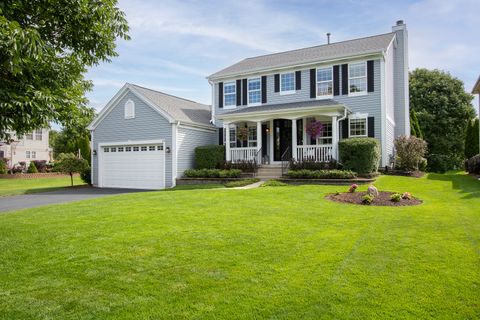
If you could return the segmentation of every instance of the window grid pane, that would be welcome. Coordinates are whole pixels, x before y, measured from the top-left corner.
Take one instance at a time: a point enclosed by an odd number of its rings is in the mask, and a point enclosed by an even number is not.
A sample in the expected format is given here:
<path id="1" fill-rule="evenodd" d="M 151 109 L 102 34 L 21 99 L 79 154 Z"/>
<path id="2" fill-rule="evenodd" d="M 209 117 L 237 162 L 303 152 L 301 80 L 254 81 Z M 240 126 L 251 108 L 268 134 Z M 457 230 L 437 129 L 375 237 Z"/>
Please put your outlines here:
<path id="1" fill-rule="evenodd" d="M 236 105 L 236 87 L 235 82 L 228 82 L 230 83 L 225 83 L 224 88 L 224 104 L 225 106 L 229 106 Z"/>
<path id="2" fill-rule="evenodd" d="M 366 92 L 367 90 L 366 64 L 362 62 L 363 63 L 357 63 L 349 64 L 349 93 L 353 93 Z"/>
<path id="3" fill-rule="evenodd" d="M 261 101 L 261 85 L 260 78 L 257 78 L 253 79 L 249 79 L 248 82 L 248 103 L 251 104 L 256 103 L 260 103 Z"/>
<path id="4" fill-rule="evenodd" d="M 317 69 L 317 96 L 332 96 L 333 94 L 333 71 L 331 67 L 327 67 L 329 68 L 323 68 Z"/>
<path id="5" fill-rule="evenodd" d="M 285 74 L 281 74 L 281 90 L 282 92 L 287 91 L 294 91 L 295 89 L 294 77 L 294 73 L 287 73 Z"/>
<path id="6" fill-rule="evenodd" d="M 229 138 L 230 142 L 230 146 L 231 148 L 235 148 L 237 146 L 236 143 L 237 145 L 236 138 L 236 128 L 230 128 L 230 140 Z"/>
<path id="7" fill-rule="evenodd" d="M 366 136 L 366 119 L 350 119 L 350 136 Z"/>

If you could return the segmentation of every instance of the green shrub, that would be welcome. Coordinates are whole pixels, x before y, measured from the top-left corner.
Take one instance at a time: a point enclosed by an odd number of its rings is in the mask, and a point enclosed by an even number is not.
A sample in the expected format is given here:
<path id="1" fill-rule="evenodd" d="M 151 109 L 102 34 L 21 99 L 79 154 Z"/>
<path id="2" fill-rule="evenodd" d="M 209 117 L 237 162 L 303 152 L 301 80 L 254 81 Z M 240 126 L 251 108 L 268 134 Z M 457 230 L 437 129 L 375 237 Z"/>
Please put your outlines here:
<path id="1" fill-rule="evenodd" d="M 228 170 L 212 169 L 189 169 L 184 172 L 184 176 L 192 178 L 236 178 L 240 177 L 241 173 L 241 170 L 235 169 Z"/>
<path id="2" fill-rule="evenodd" d="M 29 167 L 28 165 L 27 173 L 38 173 L 38 172 L 37 168 L 33 162 L 30 162 Z"/>
<path id="3" fill-rule="evenodd" d="M 287 174 L 290 178 L 297 179 L 352 179 L 356 178 L 355 172 L 348 170 L 308 170 L 305 169 L 301 170 L 289 170 Z"/>
<path id="4" fill-rule="evenodd" d="M 0 174 L 6 174 L 8 171 L 6 160 L 7 159 L 0 159 Z"/>
<path id="5" fill-rule="evenodd" d="M 397 166 L 401 169 L 409 171 L 414 170 L 419 170 L 420 163 L 426 159 L 424 157 L 427 151 L 427 143 L 423 140 L 412 135 L 411 137 L 401 136 L 397 137 L 394 141 L 395 149 L 397 153 Z"/>
<path id="6" fill-rule="evenodd" d="M 211 169 L 220 168 L 224 162 L 225 158 L 225 147 L 222 145 L 209 145 L 205 146 L 195 147 L 195 167 L 198 169 Z"/>
<path id="7" fill-rule="evenodd" d="M 300 161 L 295 161 L 297 160 L 292 159 L 289 164 L 289 169 L 292 170 L 304 170 L 302 169 L 311 170 L 326 170 L 341 169 L 338 164 L 336 160 L 332 160 L 328 162 L 317 162 L 312 159 L 312 160 L 308 159 Z"/>
<path id="8" fill-rule="evenodd" d="M 225 161 L 219 166 L 221 167 L 218 168 L 227 170 L 234 169 L 238 169 L 242 171 L 243 172 L 254 172 L 257 166 L 255 162 L 253 161 L 241 161 L 233 163 L 234 162 L 229 161 Z"/>
<path id="9" fill-rule="evenodd" d="M 373 202 L 374 198 L 374 196 L 372 195 L 367 194 L 362 197 L 362 203 L 368 205 L 369 205 Z"/>
<path id="10" fill-rule="evenodd" d="M 378 168 L 380 157 L 380 145 L 377 139 L 371 138 L 350 138 L 339 141 L 339 150 L 341 162 L 346 170 L 351 170 L 363 174 L 376 172 Z"/>
<path id="11" fill-rule="evenodd" d="M 480 174 L 480 154 L 477 155 L 465 161 L 465 169 L 468 173 L 475 174 Z"/>
<path id="12" fill-rule="evenodd" d="M 262 183 L 262 187 L 274 187 L 287 186 L 289 185 L 285 183 L 274 179 L 273 179 L 266 181 L 263 185 Z"/>
<path id="13" fill-rule="evenodd" d="M 390 198 L 392 202 L 399 202 L 401 199 L 402 197 L 403 196 L 398 193 L 395 193 L 391 195 Z"/>
<path id="14" fill-rule="evenodd" d="M 80 176 L 82 180 L 82 181 L 89 185 L 91 185 L 91 168 L 88 166 L 87 166 L 80 172 Z"/>
<path id="15" fill-rule="evenodd" d="M 427 157 L 427 170 L 431 172 L 444 173 L 450 168 L 452 168 L 456 166 L 456 164 L 454 160 L 452 163 L 452 159 L 449 155 L 435 154 L 429 154 Z"/>
<path id="16" fill-rule="evenodd" d="M 47 168 L 47 161 L 45 160 L 33 160 L 32 163 L 34 163 L 35 167 L 37 168 L 38 172 L 46 172 Z"/>
<path id="17" fill-rule="evenodd" d="M 245 179 L 237 181 L 232 181 L 225 184 L 226 187 L 228 188 L 241 187 L 249 185 L 257 182 L 261 180 L 257 178 L 248 178 L 250 179 Z"/>

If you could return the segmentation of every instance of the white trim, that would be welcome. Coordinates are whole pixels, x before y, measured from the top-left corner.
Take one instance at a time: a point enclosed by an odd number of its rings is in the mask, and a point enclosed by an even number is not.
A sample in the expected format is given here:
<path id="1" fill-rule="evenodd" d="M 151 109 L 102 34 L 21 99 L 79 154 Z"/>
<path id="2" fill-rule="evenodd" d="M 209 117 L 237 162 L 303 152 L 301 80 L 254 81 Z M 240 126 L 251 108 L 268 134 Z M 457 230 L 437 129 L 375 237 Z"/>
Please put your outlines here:
<path id="1" fill-rule="evenodd" d="M 94 185 L 98 185 L 98 176 L 97 179 L 97 184 L 94 184 L 94 175 L 93 171 L 94 165 L 94 150 L 97 154 L 97 161 L 98 159 L 98 150 L 94 149 L 94 132 L 92 129 L 90 132 L 90 151 L 91 149 L 90 156 L 90 165 L 91 163 L 90 170 L 91 184 Z M 97 163 L 97 169 L 98 167 L 98 161 Z"/>
<path id="2" fill-rule="evenodd" d="M 363 60 L 365 61 L 353 61 L 349 63 L 348 64 L 347 68 L 348 72 L 348 96 L 351 97 L 359 96 L 363 96 L 368 94 L 368 73 L 367 60 Z M 365 68 L 365 76 L 359 77 L 355 77 L 355 79 L 365 78 L 366 87 L 365 85 L 365 91 L 357 92 L 350 92 L 350 78 L 351 80 L 350 73 L 350 66 L 353 64 L 361 64 L 359 63 L 363 63 Z"/>
<path id="3" fill-rule="evenodd" d="M 295 94 L 296 92 L 296 71 L 291 70 L 293 71 L 288 71 L 280 73 L 279 76 L 279 91 L 280 95 L 288 95 Z M 293 74 L 293 90 L 290 90 L 282 91 L 282 75 L 286 75 L 287 74 Z"/>
<path id="4" fill-rule="evenodd" d="M 172 177 L 171 186 L 172 188 L 176 186 L 177 171 L 177 167 L 178 151 L 177 145 L 178 127 L 179 123 L 172 123 L 172 138 L 171 136 L 172 142 L 171 150 L 172 158 Z M 166 172 L 164 172 L 164 175 L 166 175 Z M 165 148 L 166 150 L 166 145 Z M 165 161 L 166 163 L 166 158 Z"/>
<path id="5" fill-rule="evenodd" d="M 256 75 L 270 75 L 279 73 L 281 70 L 300 69 L 308 68 L 313 67 L 317 65 L 340 64 L 344 62 L 348 63 L 353 60 L 358 60 L 372 58 L 372 59 L 381 57 L 384 53 L 384 50 L 377 51 L 355 55 L 348 55 L 327 60 L 311 62 L 302 64 L 290 65 L 282 67 L 270 68 L 263 69 L 252 72 L 243 72 L 221 76 L 215 77 L 210 76 L 205 78 L 207 79 L 219 82 L 223 82 L 223 79 L 228 79 L 242 77 L 249 75 L 253 76 Z"/>
<path id="6" fill-rule="evenodd" d="M 385 60 L 382 59 L 380 62 L 380 67 L 381 89 L 381 142 L 381 163 L 383 167 L 387 165 L 388 159 L 387 160 L 386 138 L 387 138 L 386 131 L 386 118 L 395 126 L 395 122 L 387 115 L 386 102 L 386 69 Z"/>
<path id="7" fill-rule="evenodd" d="M 124 119 L 128 120 L 129 119 L 134 119 L 135 117 L 135 104 L 133 100 L 129 99 L 125 102 L 124 107 Z"/>
<path id="8" fill-rule="evenodd" d="M 319 100 L 329 99 L 333 99 L 334 95 L 334 80 L 333 65 L 331 65 L 329 66 L 316 67 L 315 70 L 315 91 L 316 99 Z M 328 69 L 326 68 L 330 68 L 332 77 L 332 80 L 330 80 L 332 84 L 332 94 L 330 95 L 323 95 L 319 96 L 318 93 L 318 82 L 319 84 L 318 77 L 318 70 L 321 69 Z M 322 83 L 324 83 L 328 82 L 328 80 L 323 80 Z"/>
<path id="9" fill-rule="evenodd" d="M 364 114 L 356 113 L 357 114 L 353 114 L 348 117 L 348 137 L 368 137 L 368 114 Z M 351 135 L 351 125 L 350 120 L 361 120 L 364 119 L 365 121 L 365 135 Z"/>
<path id="10" fill-rule="evenodd" d="M 236 80 L 230 80 L 232 81 L 227 81 L 223 82 L 223 108 L 226 109 L 233 109 L 237 107 L 237 93 Z M 233 105 L 228 105 L 228 107 L 225 103 L 226 94 L 225 93 L 226 85 L 228 82 L 229 86 L 232 82 L 235 89 L 234 88 L 234 93 L 229 93 L 229 95 L 235 95 L 235 100 Z"/>
<path id="11" fill-rule="evenodd" d="M 189 129 L 194 130 L 205 132 L 216 132 L 217 128 L 212 126 L 204 126 L 193 124 L 191 123 L 178 121 L 177 124 L 178 124 L 180 128 L 185 128 Z"/>
<path id="12" fill-rule="evenodd" d="M 262 83 L 261 78 L 260 76 L 257 76 L 253 77 L 247 78 L 247 106 L 260 106 L 262 103 Z M 250 91 L 254 92 L 259 91 L 260 93 L 260 102 L 250 103 L 250 94 L 249 96 Z M 257 80 L 257 78 L 260 84 L 260 88 L 257 90 L 250 90 L 249 88 L 249 84 L 250 80 Z"/>
<path id="13" fill-rule="evenodd" d="M 101 170 L 103 166 L 102 151 L 102 147 L 107 146 L 129 145 L 129 146 L 133 145 L 154 144 L 163 144 L 164 161 L 163 162 L 163 188 L 167 187 L 166 186 L 166 172 L 165 168 L 166 164 L 166 148 L 164 139 L 160 139 L 156 140 L 133 140 L 135 141 L 130 140 L 124 141 L 106 142 L 98 143 L 97 148 L 98 148 L 97 153 L 97 183 L 98 187 L 103 188 L 102 174 L 101 176 L 102 171 Z"/>

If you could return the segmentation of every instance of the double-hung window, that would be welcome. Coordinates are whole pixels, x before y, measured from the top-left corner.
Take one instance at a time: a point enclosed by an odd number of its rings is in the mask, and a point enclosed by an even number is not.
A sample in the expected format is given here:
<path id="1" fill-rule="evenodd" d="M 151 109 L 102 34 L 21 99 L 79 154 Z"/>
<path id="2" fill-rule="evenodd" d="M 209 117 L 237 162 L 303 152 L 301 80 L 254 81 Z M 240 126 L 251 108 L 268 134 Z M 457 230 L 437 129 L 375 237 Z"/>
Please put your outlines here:
<path id="1" fill-rule="evenodd" d="M 261 102 L 261 83 L 260 78 L 254 78 L 248 80 L 248 104 L 260 104 Z"/>
<path id="2" fill-rule="evenodd" d="M 333 72 L 332 67 L 327 67 L 323 68 L 318 68 L 317 71 L 317 97 L 331 97 L 333 94 Z"/>
<path id="3" fill-rule="evenodd" d="M 235 106 L 236 104 L 236 84 L 233 80 L 232 82 L 226 82 L 224 85 L 224 106 L 227 107 Z"/>
<path id="4" fill-rule="evenodd" d="M 332 144 L 332 123 L 325 123 L 322 131 L 320 137 L 317 138 L 318 144 L 322 145 L 327 144 Z"/>
<path id="5" fill-rule="evenodd" d="M 353 63 L 349 64 L 349 94 L 355 95 L 356 94 L 363 94 L 367 92 L 367 71 L 366 62 L 361 62 L 357 63 Z"/>
<path id="6" fill-rule="evenodd" d="M 237 146 L 237 139 L 236 126 L 234 126 L 229 128 L 229 133 L 230 137 L 229 138 L 230 144 L 230 148 L 236 148 Z"/>
<path id="7" fill-rule="evenodd" d="M 42 139 L 42 129 L 37 129 L 35 132 L 35 140 L 41 141 Z"/>
<path id="8" fill-rule="evenodd" d="M 25 134 L 25 138 L 28 140 L 33 140 L 33 132 L 31 133 L 27 133 Z"/>
<path id="9" fill-rule="evenodd" d="M 257 145 L 257 128 L 252 126 L 248 128 L 248 147 L 256 147 Z"/>
<path id="10" fill-rule="evenodd" d="M 284 73 L 280 75 L 280 92 L 281 94 L 285 94 L 294 93 L 295 91 L 295 75 L 294 71 L 289 73 Z"/>
<path id="11" fill-rule="evenodd" d="M 367 118 L 365 117 L 359 117 L 357 118 L 350 118 L 349 121 L 349 136 L 352 137 L 366 137 L 367 135 Z"/>
<path id="12" fill-rule="evenodd" d="M 32 151 L 31 154 L 31 158 L 34 159 L 36 158 L 36 151 Z"/>
<path id="13" fill-rule="evenodd" d="M 26 151 L 26 157 L 28 160 L 31 156 L 31 155 L 30 151 Z"/>

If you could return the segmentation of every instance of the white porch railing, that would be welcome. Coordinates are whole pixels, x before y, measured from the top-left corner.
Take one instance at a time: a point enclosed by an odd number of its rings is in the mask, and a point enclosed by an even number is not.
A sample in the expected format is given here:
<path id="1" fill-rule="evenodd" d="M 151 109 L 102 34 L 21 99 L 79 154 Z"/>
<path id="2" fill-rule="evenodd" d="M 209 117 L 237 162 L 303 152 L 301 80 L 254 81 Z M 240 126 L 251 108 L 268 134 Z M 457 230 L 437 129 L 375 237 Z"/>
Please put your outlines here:
<path id="1" fill-rule="evenodd" d="M 244 147 L 242 148 L 230 148 L 230 159 L 233 163 L 237 162 L 246 161 L 254 161 L 257 151 L 257 147 Z"/>
<path id="2" fill-rule="evenodd" d="M 333 145 L 299 145 L 296 149 L 296 156 L 297 161 L 309 160 L 319 162 L 327 162 L 333 159 Z"/>

